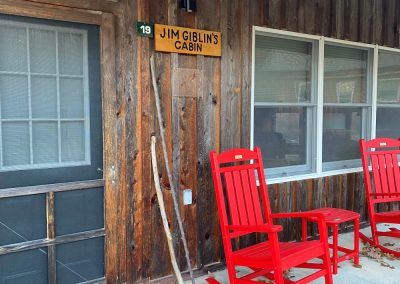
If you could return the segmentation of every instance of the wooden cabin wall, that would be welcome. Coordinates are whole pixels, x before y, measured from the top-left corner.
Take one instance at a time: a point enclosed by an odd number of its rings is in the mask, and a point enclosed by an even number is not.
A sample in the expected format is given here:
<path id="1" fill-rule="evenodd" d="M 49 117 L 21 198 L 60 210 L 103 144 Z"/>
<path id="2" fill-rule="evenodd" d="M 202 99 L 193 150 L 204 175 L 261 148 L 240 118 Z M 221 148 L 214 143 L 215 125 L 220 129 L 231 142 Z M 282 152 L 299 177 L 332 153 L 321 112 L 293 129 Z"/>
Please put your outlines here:
<path id="1" fill-rule="evenodd" d="M 254 25 L 395 47 L 399 47 L 400 13 L 400 1 L 390 0 L 197 0 L 197 12 L 188 13 L 177 8 L 178 0 L 4 0 L 0 0 L 0 4 L 15 3 L 31 6 L 71 7 L 70 13 L 78 13 L 83 10 L 95 13 L 106 12 L 115 16 L 115 42 L 109 44 L 115 49 L 116 94 L 114 108 L 109 110 L 115 120 L 108 122 L 114 133 L 115 150 L 112 157 L 104 157 L 114 163 L 116 168 L 116 184 L 113 192 L 106 201 L 106 253 L 106 275 L 108 283 L 125 283 L 144 282 L 172 273 L 167 246 L 163 231 L 152 177 L 150 155 L 150 137 L 155 133 L 159 139 L 155 106 L 150 76 L 149 57 L 154 54 L 156 65 L 156 74 L 162 102 L 163 124 L 165 128 L 170 165 L 174 173 L 174 185 L 180 192 L 187 188 L 192 188 L 194 204 L 180 208 L 184 223 L 193 266 L 198 268 L 222 260 L 223 254 L 208 157 L 209 151 L 249 146 L 252 26 Z M 304 210 L 325 206 L 331 206 L 350 209 L 361 213 L 364 221 L 365 215 L 362 174 L 351 174 L 273 185 L 269 187 L 273 212 Z M 135 25 L 137 20 L 218 31 L 222 31 L 222 58 L 161 53 L 155 53 L 153 40 L 136 36 Z M 176 220 L 173 216 L 172 198 L 158 138 L 158 157 L 161 182 L 165 191 L 165 200 L 178 258 L 182 269 L 186 268 L 183 250 L 180 244 Z M 288 239 L 293 237 L 293 232 L 286 230 L 283 237 Z M 297 225 L 295 235 L 299 235 Z"/>

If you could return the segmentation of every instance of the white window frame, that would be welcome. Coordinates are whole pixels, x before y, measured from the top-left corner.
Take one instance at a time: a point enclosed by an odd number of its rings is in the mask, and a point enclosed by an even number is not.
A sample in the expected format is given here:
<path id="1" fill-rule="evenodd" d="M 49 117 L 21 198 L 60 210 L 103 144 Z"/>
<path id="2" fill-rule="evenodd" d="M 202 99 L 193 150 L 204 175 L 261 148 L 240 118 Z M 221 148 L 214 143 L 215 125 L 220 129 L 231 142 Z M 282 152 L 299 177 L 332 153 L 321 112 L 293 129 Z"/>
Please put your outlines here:
<path id="1" fill-rule="evenodd" d="M 297 180 L 309 179 L 335 175 L 353 173 L 362 171 L 361 165 L 350 168 L 323 170 L 322 156 L 323 116 L 323 109 L 324 105 L 323 101 L 324 71 L 324 50 L 325 44 L 332 44 L 342 46 L 368 50 L 367 85 L 367 102 L 359 105 L 367 112 L 365 120 L 367 125 L 363 125 L 363 136 L 367 139 L 373 139 L 376 135 L 377 92 L 377 88 L 379 51 L 400 52 L 400 49 L 384 47 L 377 45 L 342 40 L 325 37 L 261 27 L 253 26 L 252 33 L 252 62 L 250 126 L 250 147 L 254 148 L 254 108 L 256 105 L 254 102 L 255 46 L 255 41 L 256 35 L 260 35 L 280 37 L 305 41 L 316 41 L 316 50 L 313 46 L 313 57 L 317 62 L 317 79 L 313 77 L 312 88 L 315 93 L 316 113 L 316 121 L 312 122 L 315 132 L 315 137 L 308 140 L 307 146 L 314 163 L 310 173 L 301 173 L 289 172 L 294 175 L 286 176 L 277 176 L 277 174 L 284 172 L 287 167 L 269 168 L 265 170 L 267 176 L 272 176 L 267 178 L 267 183 L 271 184 L 287 182 Z M 272 107 L 275 104 L 265 104 Z M 339 164 L 344 162 L 333 162 Z M 358 104 L 351 104 L 357 107 Z"/>
<path id="2" fill-rule="evenodd" d="M 324 46 L 328 45 L 335 46 L 350 48 L 367 51 L 367 64 L 366 73 L 367 77 L 366 88 L 366 103 L 322 103 L 324 108 L 325 106 L 338 107 L 353 107 L 362 109 L 362 128 L 361 137 L 371 137 L 371 125 L 372 91 L 373 71 L 374 47 L 373 45 L 358 43 L 357 44 L 351 43 L 351 44 L 347 41 L 326 38 Z M 328 162 L 322 162 L 322 172 L 326 172 L 339 171 L 347 168 L 351 169 L 354 168 L 358 168 L 362 165 L 360 159 L 353 159 L 351 160 L 347 160 Z M 321 119 L 323 122 L 323 113 Z M 324 165 L 326 168 L 324 171 Z M 324 77 L 321 79 L 324 80 Z"/>
<path id="3" fill-rule="evenodd" d="M 388 108 L 399 108 L 400 110 L 400 104 L 398 105 L 394 105 L 390 103 L 385 104 L 383 103 L 378 104 L 377 99 L 378 78 L 379 58 L 379 51 L 382 51 L 386 53 L 399 53 L 400 55 L 400 49 L 386 47 L 378 46 L 377 44 L 375 51 L 376 56 L 376 60 L 374 68 L 375 95 L 374 104 L 375 102 L 374 107 L 372 112 L 373 118 L 373 129 L 372 138 L 376 138 L 376 121 L 377 111 L 379 107 Z M 400 91 L 399 89 L 398 92 Z M 400 166 L 400 161 L 399 164 Z"/>
<path id="4" fill-rule="evenodd" d="M 0 25 L 5 26 L 25 28 L 27 39 L 27 66 L 28 70 L 26 72 L 0 71 L 0 75 L 20 75 L 27 76 L 28 80 L 28 104 L 29 118 L 1 119 L 1 107 L 0 111 L 0 172 L 54 168 L 91 165 L 90 126 L 90 111 L 88 65 L 88 46 L 87 31 L 80 29 L 61 27 L 50 25 L 25 23 L 8 20 L 0 20 Z M 3 166 L 2 122 L 27 122 L 29 125 L 30 164 L 7 166 Z M 38 73 L 30 72 L 29 31 L 30 29 L 38 29 L 55 32 L 56 38 L 56 74 Z M 36 75 L 56 78 L 57 92 L 57 118 L 52 118 L 38 119 L 32 118 L 31 97 L 31 77 Z M 33 145 L 32 126 L 34 121 L 45 122 L 57 122 L 58 130 L 58 162 L 33 164 Z M 58 42 L 58 34 L 63 32 L 78 34 L 82 35 L 83 45 L 83 75 L 67 75 L 59 73 Z M 84 115 L 82 119 L 66 118 L 60 118 L 60 78 L 78 78 L 83 80 L 83 99 Z M 76 121 L 84 122 L 85 158 L 83 161 L 71 162 L 63 162 L 61 154 L 61 122 L 73 122 Z"/>

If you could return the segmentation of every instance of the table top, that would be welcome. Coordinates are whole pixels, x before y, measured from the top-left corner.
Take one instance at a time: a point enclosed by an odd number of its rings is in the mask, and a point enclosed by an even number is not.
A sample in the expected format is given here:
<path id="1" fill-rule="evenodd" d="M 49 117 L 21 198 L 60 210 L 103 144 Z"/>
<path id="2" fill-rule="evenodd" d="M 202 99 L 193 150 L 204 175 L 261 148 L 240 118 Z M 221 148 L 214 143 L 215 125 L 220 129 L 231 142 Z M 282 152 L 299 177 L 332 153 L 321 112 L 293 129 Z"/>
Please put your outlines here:
<path id="1" fill-rule="evenodd" d="M 349 221 L 354 220 L 360 217 L 360 214 L 355 212 L 343 209 L 337 208 L 323 207 L 325 208 L 320 208 L 308 211 L 309 212 L 317 212 L 327 214 L 325 218 L 326 223 L 329 224 L 338 224 L 340 223 Z"/>

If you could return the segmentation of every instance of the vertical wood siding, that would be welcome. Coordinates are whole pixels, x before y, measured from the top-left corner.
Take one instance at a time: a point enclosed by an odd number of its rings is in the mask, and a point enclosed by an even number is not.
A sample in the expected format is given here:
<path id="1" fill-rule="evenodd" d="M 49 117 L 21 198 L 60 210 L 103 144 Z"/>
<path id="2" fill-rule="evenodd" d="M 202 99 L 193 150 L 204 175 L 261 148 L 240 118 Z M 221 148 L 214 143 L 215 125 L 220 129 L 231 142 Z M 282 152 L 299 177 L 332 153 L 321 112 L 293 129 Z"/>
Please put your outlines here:
<path id="1" fill-rule="evenodd" d="M 254 25 L 394 47 L 399 47 L 400 15 L 400 0 L 197 0 L 197 13 L 187 13 L 177 8 L 178 0 L 94 0 L 90 1 L 72 0 L 0 0 L 0 5 L 32 3 L 36 5 L 64 6 L 74 8 L 76 12 L 87 10 L 113 13 L 115 22 L 116 97 L 109 123 L 115 130 L 116 147 L 115 157 L 110 158 L 116 164 L 117 182 L 115 199 L 109 201 L 116 209 L 112 219 L 105 221 L 114 223 L 113 227 L 118 228 L 109 246 L 115 262 L 107 271 L 109 283 L 133 283 L 171 274 L 168 251 L 163 231 L 152 178 L 150 155 L 150 136 L 159 133 L 149 71 L 149 55 L 155 55 L 157 80 L 161 96 L 163 117 L 171 166 L 174 170 L 174 184 L 179 191 L 190 187 L 193 191 L 193 205 L 180 207 L 189 244 L 193 266 L 199 268 L 222 259 L 223 255 L 208 156 L 211 149 L 220 151 L 235 147 L 248 147 L 250 131 L 251 32 Z M 366 219 L 362 174 L 351 174 L 273 185 L 269 188 L 272 210 L 278 212 L 305 210 L 325 206 L 332 206 L 361 212 L 362 220 Z M 154 53 L 154 40 L 136 36 L 135 25 L 137 20 L 195 28 L 222 31 L 222 58 L 161 53 Z M 177 255 L 182 269 L 186 268 L 183 250 L 179 242 L 179 235 L 173 211 L 171 194 L 159 143 L 158 156 L 161 183 L 164 189 L 167 213 L 174 238 Z M 284 231 L 284 240 L 300 236 L 300 225 L 286 219 L 283 223 L 287 228 L 296 228 Z M 179 82 L 181 72 L 192 72 L 197 75 L 191 88 L 184 88 Z M 253 241 L 248 239 L 241 242 Z"/>

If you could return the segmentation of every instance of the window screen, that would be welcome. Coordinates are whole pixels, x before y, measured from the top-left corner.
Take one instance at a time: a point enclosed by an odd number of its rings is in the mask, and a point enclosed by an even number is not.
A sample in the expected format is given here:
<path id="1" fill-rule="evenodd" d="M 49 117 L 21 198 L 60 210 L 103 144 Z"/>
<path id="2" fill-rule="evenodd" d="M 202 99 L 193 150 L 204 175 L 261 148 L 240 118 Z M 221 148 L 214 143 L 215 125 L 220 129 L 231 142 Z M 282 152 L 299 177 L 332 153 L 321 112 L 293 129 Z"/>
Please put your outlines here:
<path id="1" fill-rule="evenodd" d="M 87 36 L 86 31 L 59 27 L 53 27 L 0 20 L 0 171 L 81 165 L 88 164 L 90 160 L 88 79 L 87 70 Z"/>

